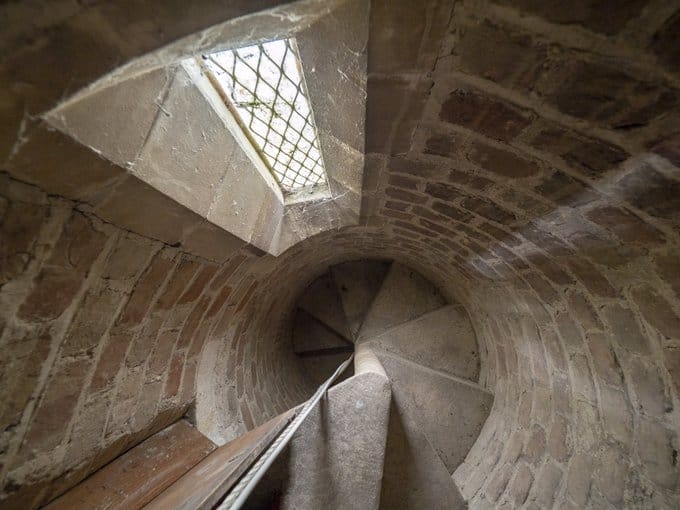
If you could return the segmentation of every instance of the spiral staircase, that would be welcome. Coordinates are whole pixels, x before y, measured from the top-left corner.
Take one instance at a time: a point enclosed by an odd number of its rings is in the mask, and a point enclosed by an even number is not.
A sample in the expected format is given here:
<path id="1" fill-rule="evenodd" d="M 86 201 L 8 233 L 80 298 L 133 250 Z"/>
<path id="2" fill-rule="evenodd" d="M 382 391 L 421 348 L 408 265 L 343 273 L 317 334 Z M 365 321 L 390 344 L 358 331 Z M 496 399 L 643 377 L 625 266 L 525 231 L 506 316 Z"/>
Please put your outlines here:
<path id="1" fill-rule="evenodd" d="M 455 509 L 467 507 L 452 477 L 477 438 L 491 408 L 493 396 L 478 384 L 480 360 L 475 335 L 464 307 L 445 298 L 425 277 L 396 262 L 378 260 L 357 260 L 334 265 L 310 284 L 300 297 L 293 311 L 292 346 L 312 386 L 321 386 L 313 398 L 211 452 L 204 437 L 183 420 L 141 444 L 49 505 L 51 510 L 88 506 L 93 508 L 198 509 Z M 192 462 L 176 452 L 183 449 L 197 456 Z M 233 501 L 242 494 L 242 503 L 234 506 Z M 346 362 L 353 355 L 354 367 Z"/>
<path id="2" fill-rule="evenodd" d="M 460 304 L 450 302 L 423 276 L 396 262 L 373 260 L 358 260 L 335 265 L 313 282 L 298 300 L 292 335 L 293 347 L 314 383 L 319 385 L 355 350 L 357 357 L 354 370 L 347 370 L 340 382 L 329 391 L 328 396 L 297 432 L 287 449 L 260 483 L 248 503 L 249 508 L 416 508 L 443 509 L 464 508 L 465 504 L 451 477 L 476 439 L 491 407 L 492 395 L 478 385 L 479 357 L 474 333 L 466 313 Z"/>

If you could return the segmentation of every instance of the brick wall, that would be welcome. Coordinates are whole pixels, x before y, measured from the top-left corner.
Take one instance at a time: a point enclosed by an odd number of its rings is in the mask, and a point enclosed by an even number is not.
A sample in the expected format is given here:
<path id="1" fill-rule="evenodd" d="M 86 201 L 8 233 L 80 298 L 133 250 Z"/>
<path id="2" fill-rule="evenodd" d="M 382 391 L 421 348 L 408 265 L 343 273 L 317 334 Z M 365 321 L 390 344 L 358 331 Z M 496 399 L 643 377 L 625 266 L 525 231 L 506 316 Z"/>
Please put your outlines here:
<path id="1" fill-rule="evenodd" d="M 8 506 L 26 508 L 52 498 L 122 452 L 183 415 L 194 400 L 199 357 L 209 334 L 223 339 L 229 327 L 242 329 L 245 306 L 252 298 L 256 285 L 247 271 L 257 256 L 243 249 L 221 265 L 108 224 L 75 203 L 47 195 L 35 187 L 11 179 L 0 174 L 0 220 L 3 242 L 0 248 L 0 393 L 2 496 Z M 224 384 L 235 384 L 239 414 L 217 409 L 240 432 L 289 407 L 300 398 L 296 369 L 292 384 L 286 378 L 292 369 L 279 361 L 274 371 L 264 369 L 273 364 L 270 351 L 246 352 L 239 346 L 238 370 L 233 366 L 219 375 Z M 273 392 L 268 373 L 275 374 L 277 392 Z"/>
<path id="2" fill-rule="evenodd" d="M 677 507 L 680 475 L 677 459 L 680 424 L 680 290 L 678 283 L 680 176 L 677 133 L 680 129 L 678 77 L 669 61 L 670 47 L 658 44 L 677 19 L 676 9 L 657 2 L 626 2 L 613 20 L 592 3 L 547 3 L 545 9 L 529 2 L 431 2 L 426 9 L 407 2 L 374 4 L 369 61 L 368 133 L 363 216 L 367 225 L 378 230 L 415 267 L 425 265 L 432 278 L 466 304 L 476 329 L 483 357 L 482 380 L 496 395 L 493 411 L 473 450 L 454 477 L 471 507 L 581 508 L 586 507 Z M 419 48 L 408 59 L 397 53 L 405 48 Z"/>
<path id="3" fill-rule="evenodd" d="M 140 214 L 126 201 L 137 184 L 130 177 L 114 190 L 117 205 L 93 215 L 81 202 L 95 203 L 116 172 L 96 158 L 82 165 L 81 153 L 57 139 L 65 173 L 53 172 L 44 141 L 56 135 L 41 131 L 25 140 L 32 121 L 23 112 L 39 113 L 67 92 L 69 83 L 86 84 L 116 63 L 171 40 L 150 38 L 146 45 L 124 50 L 74 39 L 80 17 L 49 33 L 79 44 L 58 46 L 65 55 L 88 46 L 115 57 L 89 70 L 56 65 L 43 44 L 31 47 L 33 58 L 48 65 L 24 67 L 25 53 L 3 65 L 22 83 L 12 88 L 0 140 L 3 153 L 12 154 L 11 175 L 39 184 L 51 194 L 3 178 L 0 207 L 3 229 L 0 310 L 2 385 L 2 472 L 5 492 L 36 501 L 65 487 L 184 411 L 196 395 L 196 418 L 201 428 L 215 438 L 229 439 L 300 400 L 307 390 L 286 343 L 290 308 L 306 284 L 331 264 L 354 257 L 389 256 L 415 268 L 467 306 L 480 343 L 482 381 L 496 396 L 492 413 L 477 442 L 454 478 L 472 507 L 678 507 L 680 404 L 680 227 L 680 128 L 677 56 L 677 6 L 662 0 L 624 2 L 616 12 L 583 2 L 418 2 L 372 1 L 362 225 L 318 235 L 299 244 L 277 259 L 243 248 L 212 250 L 219 256 L 201 258 L 172 247 L 177 230 L 190 232 L 189 221 L 162 227 L 166 237 L 131 234 L 97 218 L 131 228 Z M 208 9 L 206 17 L 158 33 L 180 35 L 213 21 Z M 68 68 L 63 84 L 50 74 L 25 75 L 30 69 Z M 10 37 L 6 47 L 16 51 L 24 39 Z M 104 30 L 85 35 L 94 42 Z M 48 97 L 30 92 L 46 88 Z M 201 246 L 212 245 L 209 232 Z"/>
<path id="4" fill-rule="evenodd" d="M 465 303 L 477 333 L 482 359 L 481 383 L 495 394 L 494 408 L 478 440 L 454 478 L 472 507 L 515 506 L 583 508 L 588 503 L 601 507 L 651 504 L 660 508 L 673 507 L 677 498 L 678 474 L 677 451 L 680 315 L 680 295 L 673 274 L 664 263 L 670 263 L 667 243 L 628 260 L 621 266 L 609 267 L 613 260 L 609 250 L 582 253 L 573 245 L 574 253 L 553 261 L 554 254 L 533 244 L 520 230 L 510 236 L 508 244 L 493 240 L 479 241 L 481 253 L 500 251 L 502 256 L 487 254 L 489 268 L 520 266 L 511 274 L 489 276 L 470 262 L 463 264 L 449 251 L 432 249 L 423 235 L 397 243 L 383 228 L 354 228 L 320 235 L 297 246 L 277 260 L 262 278 L 257 299 L 273 294 L 278 305 L 262 307 L 265 318 L 274 310 L 287 311 L 309 281 L 308 275 L 314 275 L 338 261 L 367 256 L 394 258 L 424 273 L 452 297 Z M 289 330 L 274 326 L 241 331 L 247 353 L 266 347 L 268 339 L 289 340 Z M 212 391 L 223 392 L 214 379 L 208 383 Z M 612 245 L 613 253 L 621 253 L 624 245 Z M 481 236 L 484 230 L 476 227 L 472 231 Z"/>

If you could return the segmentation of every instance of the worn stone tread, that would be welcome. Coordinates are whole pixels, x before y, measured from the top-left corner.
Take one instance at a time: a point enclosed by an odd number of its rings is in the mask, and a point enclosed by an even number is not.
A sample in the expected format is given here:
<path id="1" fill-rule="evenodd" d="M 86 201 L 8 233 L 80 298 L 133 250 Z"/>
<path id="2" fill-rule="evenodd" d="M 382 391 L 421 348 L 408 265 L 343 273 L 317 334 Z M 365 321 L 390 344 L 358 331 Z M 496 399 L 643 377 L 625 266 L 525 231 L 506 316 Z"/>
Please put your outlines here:
<path id="1" fill-rule="evenodd" d="M 394 263 L 391 267 L 378 294 L 373 301 L 359 332 L 359 340 L 364 341 L 380 334 L 391 327 L 407 322 L 445 305 L 446 301 L 439 291 L 427 280 L 417 272 L 398 263 Z"/>
<path id="2" fill-rule="evenodd" d="M 347 347 L 351 348 L 353 344 L 348 340 L 337 333 L 325 324 L 301 308 L 298 308 L 294 321 L 292 337 L 293 339 L 293 349 L 296 354 L 323 349 L 340 348 Z"/>
<path id="3" fill-rule="evenodd" d="M 489 414 L 493 401 L 493 395 L 476 384 L 440 373 L 426 367 L 422 367 L 410 361 L 379 351 L 375 351 L 392 383 L 394 403 L 403 419 L 411 421 L 413 426 L 423 433 L 448 470 L 451 475 L 462 462 L 477 438 Z"/>
<path id="4" fill-rule="evenodd" d="M 352 336 L 356 337 L 368 311 L 384 280 L 391 264 L 390 262 L 378 260 L 357 260 L 335 265 L 330 270 L 341 297 L 344 311 L 347 318 Z"/>
<path id="5" fill-rule="evenodd" d="M 369 342 L 372 348 L 384 350 L 432 369 L 476 382 L 479 375 L 479 359 L 477 343 L 471 323 L 464 309 L 459 305 L 449 305 L 423 315 L 411 321 L 396 326 L 371 339 Z"/>
<path id="6" fill-rule="evenodd" d="M 352 338 L 348 323 L 343 308 L 341 299 L 331 275 L 327 273 L 313 282 L 308 289 L 304 292 L 298 306 L 320 321 L 337 333 L 348 340 Z"/>

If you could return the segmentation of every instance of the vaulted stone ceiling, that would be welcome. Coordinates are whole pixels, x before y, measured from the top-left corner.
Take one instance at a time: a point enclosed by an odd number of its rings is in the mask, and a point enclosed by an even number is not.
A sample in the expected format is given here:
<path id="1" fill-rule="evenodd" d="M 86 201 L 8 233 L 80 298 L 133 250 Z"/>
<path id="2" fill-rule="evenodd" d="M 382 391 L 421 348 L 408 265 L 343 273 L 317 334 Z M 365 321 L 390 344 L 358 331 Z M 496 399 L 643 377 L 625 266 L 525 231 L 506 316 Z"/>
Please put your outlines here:
<path id="1" fill-rule="evenodd" d="M 107 161 L 40 123 L 38 117 L 65 97 L 129 60 L 190 34 L 273 2 L 197 2 L 188 10 L 171 2 L 53 3 L 41 10 L 28 3 L 4 4 L 0 67 L 2 123 L 0 130 L 3 256 L 0 304 L 3 381 L 2 474 L 5 494 L 26 507 L 44 502 L 195 405 L 198 423 L 211 423 L 214 436 L 233 437 L 300 401 L 310 388 L 289 346 L 290 311 L 303 288 L 332 264 L 356 257 L 390 257 L 417 269 L 467 308 L 480 345 L 481 381 L 496 397 L 482 434 L 453 478 L 470 506 L 677 507 L 680 368 L 680 126 L 678 85 L 680 16 L 677 1 L 624 1 L 614 9 L 605 2 L 464 1 L 458 2 L 372 1 L 369 32 L 365 162 L 360 224 L 310 237 L 276 258 L 238 242 L 130 176 L 120 176 Z"/>

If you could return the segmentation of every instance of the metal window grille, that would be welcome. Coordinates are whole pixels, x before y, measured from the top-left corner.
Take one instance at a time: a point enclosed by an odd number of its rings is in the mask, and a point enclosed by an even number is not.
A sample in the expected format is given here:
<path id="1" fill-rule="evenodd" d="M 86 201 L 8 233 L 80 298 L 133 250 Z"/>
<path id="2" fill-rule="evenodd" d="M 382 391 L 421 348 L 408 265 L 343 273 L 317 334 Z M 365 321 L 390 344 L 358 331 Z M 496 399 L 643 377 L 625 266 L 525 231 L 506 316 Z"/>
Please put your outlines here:
<path id="1" fill-rule="evenodd" d="M 294 39 L 283 39 L 241 48 L 203 55 L 204 62 L 236 111 L 251 138 L 282 189 L 289 192 L 326 182 L 324 165 L 311 106 L 308 99 L 298 52 Z"/>

